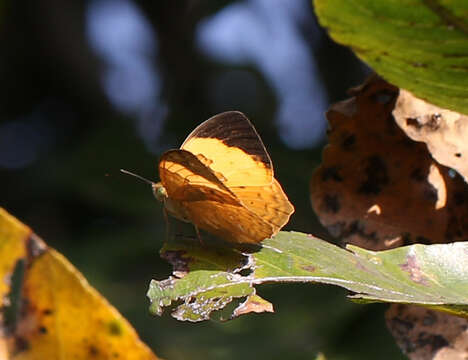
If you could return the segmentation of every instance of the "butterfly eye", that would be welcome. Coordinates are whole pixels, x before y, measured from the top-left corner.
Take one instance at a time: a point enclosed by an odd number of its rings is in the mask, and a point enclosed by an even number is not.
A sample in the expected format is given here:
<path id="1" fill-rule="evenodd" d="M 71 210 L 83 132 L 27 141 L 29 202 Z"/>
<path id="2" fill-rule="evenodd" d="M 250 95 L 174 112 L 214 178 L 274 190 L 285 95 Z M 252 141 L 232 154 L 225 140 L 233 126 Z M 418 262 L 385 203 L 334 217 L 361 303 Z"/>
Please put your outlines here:
<path id="1" fill-rule="evenodd" d="M 153 193 L 154 195 L 158 200 L 159 201 L 164 202 L 167 198 L 168 197 L 167 192 L 163 185 L 159 182 L 157 183 L 152 184 Z"/>

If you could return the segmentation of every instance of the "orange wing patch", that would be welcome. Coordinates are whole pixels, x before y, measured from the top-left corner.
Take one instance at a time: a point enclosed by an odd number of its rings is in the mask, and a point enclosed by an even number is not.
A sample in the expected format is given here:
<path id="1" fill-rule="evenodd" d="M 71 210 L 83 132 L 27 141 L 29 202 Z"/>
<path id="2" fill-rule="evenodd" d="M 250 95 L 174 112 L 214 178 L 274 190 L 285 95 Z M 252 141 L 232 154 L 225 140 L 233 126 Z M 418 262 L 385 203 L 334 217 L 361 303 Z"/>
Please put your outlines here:
<path id="1" fill-rule="evenodd" d="M 190 217 L 194 220 L 193 222 L 196 226 L 228 241 L 236 243 L 250 243 L 254 244 L 259 242 L 274 235 L 275 233 L 273 226 L 265 221 L 261 218 L 244 207 L 221 203 L 215 201 L 208 200 L 197 202 L 188 202 L 184 204 Z M 200 216 L 202 214 L 206 215 Z"/>
<path id="2" fill-rule="evenodd" d="M 255 186 L 269 184 L 272 180 L 272 171 L 261 162 L 257 161 L 254 156 L 247 156 L 241 149 L 227 146 L 218 139 L 199 138 L 190 140 L 188 144 L 183 149 L 191 152 L 202 158 L 204 163 L 208 164 L 209 168 L 221 174 L 226 186 L 231 187 L 244 185 L 247 178 L 250 185 Z M 214 156 L 215 152 L 223 155 Z M 209 149 L 208 153 L 202 149 Z"/>
<path id="3" fill-rule="evenodd" d="M 279 229 L 283 227 L 288 221 L 291 214 L 293 213 L 294 209 L 284 193 L 280 185 L 275 178 L 270 185 L 261 187 L 253 187 L 249 186 L 243 187 L 236 187 L 231 189 L 244 206 L 270 224 Z"/>
<path id="4" fill-rule="evenodd" d="M 161 182 L 166 191 L 165 206 L 169 213 L 182 220 L 191 222 L 196 226 L 229 241 L 239 243 L 257 243 L 276 234 L 287 222 L 294 209 L 284 193 L 280 185 L 273 176 L 273 167 L 269 156 L 261 140 L 253 126 L 245 116 L 238 112 L 226 112 L 211 118 L 200 125 L 187 137 L 180 150 L 170 150 L 162 156 L 159 166 Z"/>
<path id="5" fill-rule="evenodd" d="M 247 180 L 249 186 L 269 185 L 273 178 L 273 170 L 271 160 L 264 145 L 255 129 L 248 119 L 240 112 L 231 111 L 214 116 L 197 127 L 187 138 L 182 145 L 181 148 L 203 158 L 203 162 L 212 170 L 222 174 L 227 187 L 244 186 Z"/>
<path id="6" fill-rule="evenodd" d="M 160 178 L 170 198 L 178 200 L 182 200 L 186 199 L 183 190 L 186 186 L 200 185 L 231 194 L 234 196 L 227 186 L 222 181 L 223 175 L 212 170 L 203 163 L 198 157 L 186 150 L 171 150 L 163 154 L 159 164 L 159 170 Z"/>

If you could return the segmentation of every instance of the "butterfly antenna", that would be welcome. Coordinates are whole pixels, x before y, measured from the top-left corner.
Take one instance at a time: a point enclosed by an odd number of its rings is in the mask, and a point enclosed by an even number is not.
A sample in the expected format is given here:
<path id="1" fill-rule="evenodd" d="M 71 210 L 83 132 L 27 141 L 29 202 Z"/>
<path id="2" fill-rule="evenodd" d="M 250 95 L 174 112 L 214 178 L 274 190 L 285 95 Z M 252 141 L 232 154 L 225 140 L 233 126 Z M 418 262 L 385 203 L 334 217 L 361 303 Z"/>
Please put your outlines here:
<path id="1" fill-rule="evenodd" d="M 124 169 L 120 169 L 121 172 L 128 175 L 135 177 L 151 185 L 155 184 L 154 183 L 154 182 L 147 179 L 141 176 L 131 172 Z"/>

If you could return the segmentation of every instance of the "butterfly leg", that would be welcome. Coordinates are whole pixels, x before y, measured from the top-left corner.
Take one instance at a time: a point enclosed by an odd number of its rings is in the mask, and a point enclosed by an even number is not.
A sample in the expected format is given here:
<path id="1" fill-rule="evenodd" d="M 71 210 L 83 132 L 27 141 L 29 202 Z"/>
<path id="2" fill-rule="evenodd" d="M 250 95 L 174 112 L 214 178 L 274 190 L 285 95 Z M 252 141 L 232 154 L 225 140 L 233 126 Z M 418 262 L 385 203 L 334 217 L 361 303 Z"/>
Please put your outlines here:
<path id="1" fill-rule="evenodd" d="M 204 246 L 204 243 L 201 236 L 199 229 L 195 224 L 194 226 L 196 233 L 198 239 L 200 243 L 200 245 Z"/>
<path id="2" fill-rule="evenodd" d="M 167 211 L 165 207 L 163 207 L 163 214 L 166 225 L 166 233 L 165 235 L 166 239 L 166 243 L 168 243 L 170 238 L 170 223 Z"/>

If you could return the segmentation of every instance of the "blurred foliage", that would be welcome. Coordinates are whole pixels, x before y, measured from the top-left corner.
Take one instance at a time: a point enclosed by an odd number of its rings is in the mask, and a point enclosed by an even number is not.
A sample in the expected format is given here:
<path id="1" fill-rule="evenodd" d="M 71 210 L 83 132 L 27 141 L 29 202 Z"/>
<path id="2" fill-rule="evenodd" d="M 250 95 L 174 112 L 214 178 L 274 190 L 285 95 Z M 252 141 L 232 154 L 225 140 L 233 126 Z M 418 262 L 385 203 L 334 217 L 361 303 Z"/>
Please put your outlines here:
<path id="1" fill-rule="evenodd" d="M 109 103 L 101 84 L 103 66 L 89 47 L 85 33 L 86 1 L 64 2 L 57 0 L 27 4 L 10 0 L 5 4 L 1 29 L 3 43 L 1 64 L 2 84 L 0 95 L 0 135 L 6 125 L 19 124 L 28 131 L 5 150 L 13 156 L 32 150 L 33 160 L 23 166 L 0 168 L 1 205 L 32 228 L 68 258 L 103 295 L 130 321 L 144 341 L 160 356 L 167 359 L 201 359 L 274 358 L 310 359 L 321 350 L 328 359 L 395 359 L 403 358 L 384 325 L 382 305 L 360 306 L 347 301 L 343 290 L 330 287 L 289 285 L 280 287 L 268 286 L 261 289 L 260 294 L 276 304 L 276 313 L 246 316 L 227 323 L 209 322 L 197 325 L 180 323 L 166 315 L 156 319 L 147 312 L 148 302 L 145 294 L 150 280 L 166 278 L 172 269 L 157 254 L 165 236 L 165 226 L 160 205 L 155 202 L 149 188 L 117 172 L 122 167 L 156 180 L 157 153 L 152 153 L 142 140 L 133 117 L 119 112 Z M 234 1 L 211 2 L 185 1 L 135 1 L 158 35 L 159 48 L 156 61 L 161 71 L 163 98 L 169 111 L 156 147 L 161 151 L 178 146 L 195 125 L 221 110 L 244 111 L 256 126 L 275 164 L 276 175 L 297 210 L 287 228 L 326 237 L 326 232 L 319 225 L 309 203 L 308 185 L 312 171 L 319 163 L 321 148 L 291 150 L 281 142 L 273 119 L 278 105 L 276 94 L 256 67 L 250 64 L 230 65 L 215 62 L 198 53 L 194 44 L 194 31 L 199 21 Z M 316 25 L 311 8 L 310 16 L 300 29 L 309 50 L 314 56 L 330 101 L 344 98 L 346 90 L 362 81 L 364 68 L 348 50 L 333 43 Z M 233 70 L 245 72 L 248 77 L 223 83 L 231 95 L 224 109 L 209 96 L 213 80 Z M 255 84 L 255 104 L 237 101 L 246 90 Z"/>

